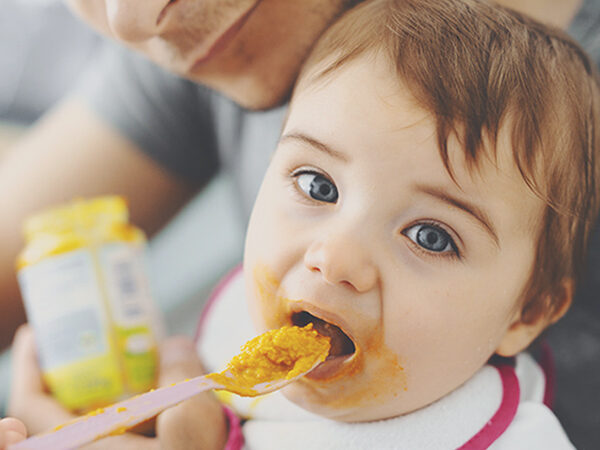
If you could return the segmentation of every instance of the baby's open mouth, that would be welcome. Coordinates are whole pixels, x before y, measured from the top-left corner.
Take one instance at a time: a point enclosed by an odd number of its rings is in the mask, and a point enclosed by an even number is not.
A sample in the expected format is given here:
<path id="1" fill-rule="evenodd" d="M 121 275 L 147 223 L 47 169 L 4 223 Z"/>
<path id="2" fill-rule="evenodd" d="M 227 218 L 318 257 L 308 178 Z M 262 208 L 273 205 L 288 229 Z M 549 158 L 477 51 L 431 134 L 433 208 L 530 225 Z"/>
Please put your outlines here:
<path id="1" fill-rule="evenodd" d="M 326 361 L 338 358 L 346 358 L 355 353 L 356 349 L 355 345 L 351 339 L 337 326 L 323 320 L 305 311 L 301 311 L 292 314 L 291 319 L 292 323 L 297 326 L 302 327 L 310 323 L 312 323 L 315 330 L 321 335 L 329 337 L 331 341 L 330 343 L 331 347 Z"/>

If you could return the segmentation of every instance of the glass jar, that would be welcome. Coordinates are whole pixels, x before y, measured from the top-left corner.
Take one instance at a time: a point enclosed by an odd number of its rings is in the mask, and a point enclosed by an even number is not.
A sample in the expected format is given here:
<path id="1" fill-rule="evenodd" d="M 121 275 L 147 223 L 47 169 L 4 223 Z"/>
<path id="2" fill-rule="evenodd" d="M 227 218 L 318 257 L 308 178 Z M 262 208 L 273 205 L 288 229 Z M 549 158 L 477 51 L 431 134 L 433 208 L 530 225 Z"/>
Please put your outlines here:
<path id="1" fill-rule="evenodd" d="M 124 397 L 155 387 L 157 372 L 157 313 L 152 301 L 145 263 L 146 239 L 142 231 L 129 223 L 127 204 L 122 197 L 109 196 L 76 201 L 41 212 L 29 218 L 24 224 L 25 246 L 17 260 L 18 278 L 29 322 L 34 330 L 43 376 L 53 395 L 67 408 L 81 412 L 110 404 Z"/>

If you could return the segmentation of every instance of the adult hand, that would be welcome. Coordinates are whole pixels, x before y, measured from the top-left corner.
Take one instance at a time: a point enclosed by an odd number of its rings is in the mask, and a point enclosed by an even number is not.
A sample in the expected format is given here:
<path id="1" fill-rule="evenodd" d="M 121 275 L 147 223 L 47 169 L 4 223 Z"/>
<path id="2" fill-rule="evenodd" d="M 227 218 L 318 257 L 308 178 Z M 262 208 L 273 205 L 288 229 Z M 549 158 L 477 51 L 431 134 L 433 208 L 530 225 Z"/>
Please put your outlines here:
<path id="1" fill-rule="evenodd" d="M 29 434 L 35 434 L 52 428 L 75 418 L 76 416 L 65 409 L 53 398 L 44 385 L 37 359 L 36 350 L 32 329 L 27 325 L 22 325 L 17 331 L 14 338 L 12 348 L 12 383 L 8 409 L 9 415 L 18 418 L 26 425 Z"/>
<path id="2" fill-rule="evenodd" d="M 86 446 L 86 449 L 118 448 L 123 449 L 153 449 L 166 448 L 170 449 L 187 448 L 204 449 L 223 448 L 227 437 L 227 426 L 222 407 L 210 392 L 195 397 L 165 411 L 156 418 L 156 437 L 149 437 L 131 433 L 105 438 Z M 13 381 L 9 406 L 10 415 L 18 418 L 24 422 L 30 434 L 34 434 L 51 429 L 77 417 L 62 406 L 53 398 L 44 385 L 37 359 L 33 332 L 29 326 L 24 325 L 17 331 L 13 344 Z M 182 337 L 174 337 L 166 340 L 161 346 L 160 351 L 161 359 L 159 385 L 164 386 L 202 374 L 203 370 L 192 340 Z"/>

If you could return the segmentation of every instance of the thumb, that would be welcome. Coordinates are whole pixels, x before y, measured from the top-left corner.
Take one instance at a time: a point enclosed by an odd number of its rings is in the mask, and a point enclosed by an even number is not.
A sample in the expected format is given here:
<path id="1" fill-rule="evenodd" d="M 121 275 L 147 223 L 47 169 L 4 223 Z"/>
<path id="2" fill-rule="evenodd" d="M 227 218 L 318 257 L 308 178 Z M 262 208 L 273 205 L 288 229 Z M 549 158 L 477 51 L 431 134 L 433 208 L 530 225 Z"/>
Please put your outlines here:
<path id="1" fill-rule="evenodd" d="M 26 429 L 24 424 L 20 421 L 14 418 L 8 418 L 0 419 L 0 449 L 3 449 L 7 446 L 21 441 L 25 439 L 27 435 Z"/>
<path id="2" fill-rule="evenodd" d="M 182 381 L 187 378 L 198 376 L 204 374 L 204 369 L 198 356 L 194 342 L 190 338 L 183 336 L 177 336 L 166 339 L 160 346 L 159 351 L 160 358 L 159 381 L 159 386 L 163 386 Z"/>
<path id="3" fill-rule="evenodd" d="M 41 370 L 38 362 L 35 341 L 32 328 L 28 325 L 22 325 L 15 334 L 12 346 L 12 392 L 18 397 L 25 394 L 44 391 Z"/>
<path id="4" fill-rule="evenodd" d="M 28 326 L 23 326 L 18 329 L 13 342 L 12 365 L 12 383 L 8 409 L 10 414 L 17 417 L 25 423 L 30 433 L 34 434 L 50 428 L 75 417 L 59 405 L 46 391 L 37 359 L 36 349 L 32 329 Z"/>

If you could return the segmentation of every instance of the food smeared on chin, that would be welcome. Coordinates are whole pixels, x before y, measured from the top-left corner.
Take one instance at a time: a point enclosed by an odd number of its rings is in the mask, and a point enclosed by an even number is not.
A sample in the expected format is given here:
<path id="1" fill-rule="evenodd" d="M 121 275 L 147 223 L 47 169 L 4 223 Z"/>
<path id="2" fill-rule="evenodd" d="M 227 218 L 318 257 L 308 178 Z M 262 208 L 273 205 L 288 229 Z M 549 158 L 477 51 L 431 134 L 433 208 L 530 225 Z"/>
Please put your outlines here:
<path id="1" fill-rule="evenodd" d="M 222 372 L 208 375 L 212 379 L 225 386 L 228 390 L 244 396 L 254 396 L 260 394 L 253 388 L 257 385 L 280 379 L 291 379 L 308 370 L 316 364 L 325 360 L 329 353 L 330 345 L 330 338 L 320 334 L 314 329 L 312 324 L 308 323 L 305 327 L 287 326 L 264 333 L 247 342 L 241 349 L 240 353 L 231 359 L 227 366 Z"/>
<path id="2" fill-rule="evenodd" d="M 339 357 L 346 357 L 355 353 L 356 348 L 352 340 L 337 326 L 313 315 L 306 311 L 301 311 L 293 314 L 291 319 L 293 324 L 300 327 L 311 325 L 321 335 L 330 338 L 330 350 L 327 358 L 328 360 Z"/>

